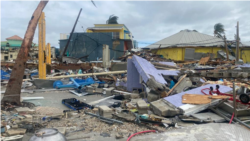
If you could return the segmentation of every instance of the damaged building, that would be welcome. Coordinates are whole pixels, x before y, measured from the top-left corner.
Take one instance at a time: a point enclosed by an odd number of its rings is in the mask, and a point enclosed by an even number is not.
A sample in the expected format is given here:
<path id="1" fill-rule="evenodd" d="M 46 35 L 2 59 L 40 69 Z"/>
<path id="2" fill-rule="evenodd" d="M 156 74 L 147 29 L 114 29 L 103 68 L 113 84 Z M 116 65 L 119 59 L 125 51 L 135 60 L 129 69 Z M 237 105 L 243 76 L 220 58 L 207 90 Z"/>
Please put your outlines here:
<path id="1" fill-rule="evenodd" d="M 115 60 L 122 56 L 127 50 L 129 51 L 134 48 L 137 48 L 138 44 L 133 38 L 132 34 L 127 27 L 123 24 L 95 24 L 95 27 L 91 27 L 87 28 L 87 32 L 77 33 L 73 33 L 73 34 L 66 52 L 67 56 L 75 58 L 78 58 L 84 61 L 97 61 L 97 60 L 102 58 L 103 53 L 102 48 L 104 44 L 109 46 L 110 52 L 110 58 L 114 60 Z M 60 43 L 60 47 L 61 55 L 63 51 L 68 39 L 67 34 L 62 34 L 61 36 Z"/>
<path id="2" fill-rule="evenodd" d="M 174 60 L 198 60 L 206 56 L 207 53 L 211 54 L 215 58 L 220 57 L 221 51 L 223 55 L 226 51 L 225 47 L 225 43 L 223 39 L 219 38 L 209 35 L 201 33 L 195 30 L 191 30 L 185 29 L 175 34 L 165 38 L 150 45 L 144 48 L 148 48 L 152 50 L 157 54 L 163 55 L 166 59 L 167 58 Z M 245 54 L 250 54 L 250 44 L 248 43 L 244 43 L 240 44 L 240 59 L 242 59 L 246 64 L 246 62 L 250 62 L 250 56 Z M 228 41 L 228 46 L 230 54 L 232 59 L 231 60 L 235 59 L 235 55 L 236 47 L 232 42 L 230 46 L 230 41 Z"/>

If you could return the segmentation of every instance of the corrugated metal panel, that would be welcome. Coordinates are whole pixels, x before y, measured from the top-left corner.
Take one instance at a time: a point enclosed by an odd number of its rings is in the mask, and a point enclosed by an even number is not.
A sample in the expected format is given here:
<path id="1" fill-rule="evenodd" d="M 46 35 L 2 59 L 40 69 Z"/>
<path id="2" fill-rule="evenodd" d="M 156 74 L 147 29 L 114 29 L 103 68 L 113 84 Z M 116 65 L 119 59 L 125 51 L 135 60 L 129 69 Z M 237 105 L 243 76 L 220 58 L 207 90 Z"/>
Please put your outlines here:
<path id="1" fill-rule="evenodd" d="M 79 58 L 84 56 L 89 55 L 87 61 L 96 61 L 98 57 L 99 58 L 102 58 L 102 50 L 103 44 L 109 45 L 110 51 L 110 59 L 116 59 L 120 57 L 125 53 L 121 51 L 124 51 L 124 41 L 116 40 L 114 45 L 114 40 L 112 40 L 112 33 L 108 32 L 104 33 L 73 33 L 72 38 L 70 42 L 67 50 L 70 54 L 70 57 Z M 67 38 L 66 40 L 64 39 L 65 40 L 60 40 L 60 55 L 62 55 L 62 52 L 67 42 Z"/>
<path id="2" fill-rule="evenodd" d="M 194 60 L 195 54 L 195 49 L 191 48 L 187 48 L 186 47 L 185 52 L 184 60 Z"/>
<path id="3" fill-rule="evenodd" d="M 200 33 L 196 31 L 190 30 L 183 30 L 173 35 L 163 39 L 153 44 L 146 47 L 147 48 L 155 49 L 159 47 L 160 44 L 161 46 L 161 48 L 172 47 L 176 47 L 193 46 L 202 47 L 219 46 L 224 45 L 224 43 L 222 39 L 212 36 Z"/>

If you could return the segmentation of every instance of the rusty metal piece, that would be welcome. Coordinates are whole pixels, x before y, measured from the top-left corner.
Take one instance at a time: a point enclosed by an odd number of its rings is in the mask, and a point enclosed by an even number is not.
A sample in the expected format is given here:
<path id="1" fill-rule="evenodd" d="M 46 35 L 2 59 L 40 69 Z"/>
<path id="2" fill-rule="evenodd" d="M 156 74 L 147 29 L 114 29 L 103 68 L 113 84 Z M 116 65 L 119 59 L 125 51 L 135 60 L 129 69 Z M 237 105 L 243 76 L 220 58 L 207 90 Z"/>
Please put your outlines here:
<path id="1" fill-rule="evenodd" d="M 71 32 L 68 40 L 63 52 L 62 57 L 64 56 L 67 49 L 72 36 L 75 29 L 77 23 L 82 10 L 82 7 L 79 12 L 78 16 L 76 20 L 73 28 Z"/>
<path id="2" fill-rule="evenodd" d="M 41 14 L 48 1 L 40 1 L 39 5 L 38 6 L 34 12 L 29 23 L 27 30 L 25 34 L 24 39 L 23 41 L 17 57 L 7 86 L 6 91 L 2 100 L 2 103 L 7 102 L 7 101 L 14 104 L 21 105 L 20 100 L 21 88 L 24 72 L 26 66 L 26 62 L 28 57 L 28 55 L 32 42 L 37 24 Z M 10 96 L 8 95 L 18 94 L 15 96 Z"/>

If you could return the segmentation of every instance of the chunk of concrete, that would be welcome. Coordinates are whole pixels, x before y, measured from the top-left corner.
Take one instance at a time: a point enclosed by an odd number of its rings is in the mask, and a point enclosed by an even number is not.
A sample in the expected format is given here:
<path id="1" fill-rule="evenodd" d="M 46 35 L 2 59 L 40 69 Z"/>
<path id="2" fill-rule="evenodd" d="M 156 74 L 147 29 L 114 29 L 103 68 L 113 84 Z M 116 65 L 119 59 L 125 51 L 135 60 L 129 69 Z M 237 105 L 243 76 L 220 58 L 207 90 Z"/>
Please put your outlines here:
<path id="1" fill-rule="evenodd" d="M 64 135 L 65 135 L 66 131 L 66 127 L 55 127 L 55 129 L 56 129 L 61 133 Z"/>
<path id="2" fill-rule="evenodd" d="M 113 95 L 112 91 L 116 88 L 113 87 L 109 87 L 111 88 L 103 88 L 103 94 L 106 94 L 108 96 L 112 96 Z"/>
<path id="3" fill-rule="evenodd" d="M 27 107 L 18 107 L 20 108 L 15 108 L 16 112 L 18 112 L 20 115 L 25 114 L 31 114 L 35 113 L 35 110 L 31 109 Z"/>
<path id="4" fill-rule="evenodd" d="M 18 129 L 13 129 L 7 130 L 7 134 L 10 136 L 17 135 L 22 135 L 26 133 L 26 129 L 20 128 L 16 128 Z"/>
<path id="5" fill-rule="evenodd" d="M 218 115 L 211 112 L 204 112 L 206 113 L 201 113 L 193 114 L 192 116 L 201 120 L 213 120 L 211 121 L 218 123 L 219 122 L 223 122 L 226 120 L 224 118 Z"/>
<path id="6" fill-rule="evenodd" d="M 27 121 L 32 122 L 33 118 L 33 116 L 31 115 L 24 115 L 25 119 L 23 120 Z"/>
<path id="7" fill-rule="evenodd" d="M 86 88 L 88 89 L 86 89 L 88 93 L 94 93 L 96 88 L 91 86 L 87 86 Z"/>
<path id="8" fill-rule="evenodd" d="M 106 118 L 112 118 L 112 109 L 111 109 L 107 106 L 99 106 L 99 115 Z"/>
<path id="9" fill-rule="evenodd" d="M 160 93 L 158 93 L 154 91 L 151 90 L 151 91 L 147 93 L 147 98 L 148 102 L 152 102 L 157 100 L 160 99 Z"/>
<path id="10" fill-rule="evenodd" d="M 150 105 L 150 109 L 152 109 L 153 113 L 159 116 L 174 116 L 180 114 L 181 114 L 184 112 L 179 109 L 175 108 L 174 108 L 165 102 L 161 99 L 158 100 L 153 102 L 152 101 Z"/>
<path id="11" fill-rule="evenodd" d="M 147 113 L 148 108 L 148 104 L 143 100 L 138 100 L 136 104 L 138 112 L 140 113 L 138 114 L 147 114 L 148 112 Z"/>
<path id="12" fill-rule="evenodd" d="M 192 86 L 192 81 L 188 78 L 184 78 L 176 88 L 174 89 L 176 93 L 178 93 L 182 92 L 184 88 L 186 88 Z"/>

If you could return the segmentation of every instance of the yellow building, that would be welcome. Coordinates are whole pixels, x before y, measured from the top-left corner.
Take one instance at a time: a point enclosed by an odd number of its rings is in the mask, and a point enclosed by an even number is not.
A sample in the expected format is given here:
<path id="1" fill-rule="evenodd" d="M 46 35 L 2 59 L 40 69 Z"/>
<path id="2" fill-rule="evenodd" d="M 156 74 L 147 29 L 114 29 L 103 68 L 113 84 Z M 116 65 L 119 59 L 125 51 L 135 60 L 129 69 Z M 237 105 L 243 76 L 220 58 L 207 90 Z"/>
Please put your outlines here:
<path id="1" fill-rule="evenodd" d="M 112 34 L 112 38 L 114 41 L 115 43 L 115 40 L 120 40 L 124 41 L 124 50 L 129 50 L 133 48 L 134 48 L 133 36 L 132 34 L 127 27 L 123 24 L 94 24 L 94 27 L 91 27 L 87 28 L 87 33 L 90 33 L 101 32 L 105 34 L 105 32 L 111 32 Z"/>
<path id="2" fill-rule="evenodd" d="M 150 49 L 157 54 L 165 56 L 163 57 L 165 58 L 175 60 L 195 60 L 202 56 L 201 54 L 204 53 L 213 53 L 215 58 L 219 57 L 217 51 L 221 50 L 225 52 L 225 44 L 223 40 L 219 38 L 205 34 L 200 33 L 195 30 L 189 30 L 185 29 L 187 30 L 182 30 L 179 32 L 173 35 L 163 39 L 157 42 L 146 47 Z M 246 44 L 241 44 L 240 47 L 240 59 L 242 59 L 246 64 L 246 62 L 250 62 L 250 45 Z M 230 51 L 235 53 L 235 48 L 233 45 Z"/>

